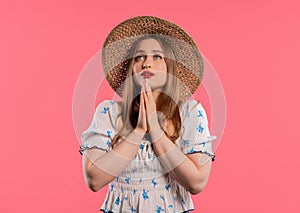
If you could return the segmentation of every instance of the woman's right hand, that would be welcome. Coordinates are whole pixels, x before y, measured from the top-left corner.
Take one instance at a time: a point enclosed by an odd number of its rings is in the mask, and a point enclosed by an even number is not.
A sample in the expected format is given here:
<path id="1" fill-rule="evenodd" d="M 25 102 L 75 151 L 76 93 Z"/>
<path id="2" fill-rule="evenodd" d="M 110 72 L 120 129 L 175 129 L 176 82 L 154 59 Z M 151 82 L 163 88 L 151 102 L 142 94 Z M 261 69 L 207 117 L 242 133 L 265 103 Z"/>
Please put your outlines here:
<path id="1" fill-rule="evenodd" d="M 146 111 L 145 106 L 144 97 L 145 93 L 145 89 L 144 84 L 142 84 L 140 97 L 140 101 L 139 114 L 137 125 L 135 129 L 138 133 L 144 134 L 146 133 L 148 128 L 147 127 Z"/>

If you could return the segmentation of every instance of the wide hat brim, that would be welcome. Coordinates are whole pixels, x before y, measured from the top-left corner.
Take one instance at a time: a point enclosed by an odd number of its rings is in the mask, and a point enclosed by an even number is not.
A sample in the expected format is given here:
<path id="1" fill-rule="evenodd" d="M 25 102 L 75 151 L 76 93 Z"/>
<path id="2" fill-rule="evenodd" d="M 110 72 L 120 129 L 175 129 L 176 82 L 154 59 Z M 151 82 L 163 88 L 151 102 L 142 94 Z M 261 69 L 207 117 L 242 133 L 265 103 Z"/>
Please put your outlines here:
<path id="1" fill-rule="evenodd" d="M 181 28 L 172 22 L 151 16 L 140 16 L 128 19 L 116 26 L 107 37 L 104 43 L 102 51 L 102 64 L 106 78 L 112 88 L 121 98 L 123 95 L 123 89 L 126 78 L 130 57 L 128 59 L 129 51 L 136 40 L 146 35 L 154 34 L 164 38 L 173 51 L 177 67 L 178 76 L 177 77 L 180 84 L 180 96 L 181 100 L 186 100 L 196 91 L 200 84 L 203 76 L 203 59 L 199 50 L 196 44 L 190 36 Z"/>

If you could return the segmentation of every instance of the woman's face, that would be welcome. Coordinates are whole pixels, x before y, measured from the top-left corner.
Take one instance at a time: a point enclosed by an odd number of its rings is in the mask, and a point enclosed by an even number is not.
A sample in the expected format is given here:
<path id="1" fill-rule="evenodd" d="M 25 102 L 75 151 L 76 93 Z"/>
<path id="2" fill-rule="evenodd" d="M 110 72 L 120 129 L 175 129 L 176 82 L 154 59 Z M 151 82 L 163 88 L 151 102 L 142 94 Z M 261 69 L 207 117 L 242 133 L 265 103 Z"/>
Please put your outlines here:
<path id="1" fill-rule="evenodd" d="M 157 40 L 151 38 L 145 39 L 140 42 L 137 47 L 133 57 L 134 62 L 133 67 L 133 76 L 134 82 L 138 85 L 142 85 L 144 79 L 148 79 L 152 90 L 161 90 L 165 84 L 167 79 L 167 67 L 166 63 L 164 59 L 164 54 L 162 49 L 160 45 Z"/>

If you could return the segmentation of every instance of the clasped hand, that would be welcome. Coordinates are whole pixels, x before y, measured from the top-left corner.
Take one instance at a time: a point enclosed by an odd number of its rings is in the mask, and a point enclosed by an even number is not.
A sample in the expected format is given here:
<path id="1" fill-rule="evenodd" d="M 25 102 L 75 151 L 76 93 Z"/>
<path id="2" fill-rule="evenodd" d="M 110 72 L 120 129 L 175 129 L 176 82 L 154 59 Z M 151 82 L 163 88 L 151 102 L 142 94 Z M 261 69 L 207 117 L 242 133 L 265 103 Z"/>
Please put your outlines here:
<path id="1" fill-rule="evenodd" d="M 150 133 L 156 130 L 161 130 L 158 120 L 157 112 L 156 109 L 156 105 L 152 92 L 151 88 L 149 84 L 148 80 L 144 79 L 141 89 L 140 100 L 139 116 L 138 119 L 136 130 L 143 133 L 150 132 Z"/>

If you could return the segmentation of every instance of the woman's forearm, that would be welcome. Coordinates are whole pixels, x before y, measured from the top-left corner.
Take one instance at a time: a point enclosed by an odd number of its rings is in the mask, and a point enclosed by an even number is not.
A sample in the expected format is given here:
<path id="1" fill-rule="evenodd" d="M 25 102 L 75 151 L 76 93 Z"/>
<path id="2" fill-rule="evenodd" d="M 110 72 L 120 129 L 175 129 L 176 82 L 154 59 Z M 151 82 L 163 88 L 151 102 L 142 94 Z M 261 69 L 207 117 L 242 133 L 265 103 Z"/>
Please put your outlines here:
<path id="1" fill-rule="evenodd" d="M 180 184 L 188 190 L 193 194 L 196 194 L 203 190 L 207 182 L 210 170 L 211 160 L 203 166 L 199 166 L 196 161 L 196 155 L 202 155 L 199 153 L 193 154 L 186 157 L 172 141 L 164 134 L 158 140 L 154 142 L 154 150 L 163 165 L 167 165 L 169 171 L 172 177 Z"/>
<path id="2" fill-rule="evenodd" d="M 133 131 L 124 139 L 111 151 L 107 153 L 106 152 L 93 149 L 85 149 L 83 157 L 83 164 L 85 180 L 91 190 L 97 191 L 112 181 L 116 177 L 123 172 L 137 154 L 143 135 Z"/>

